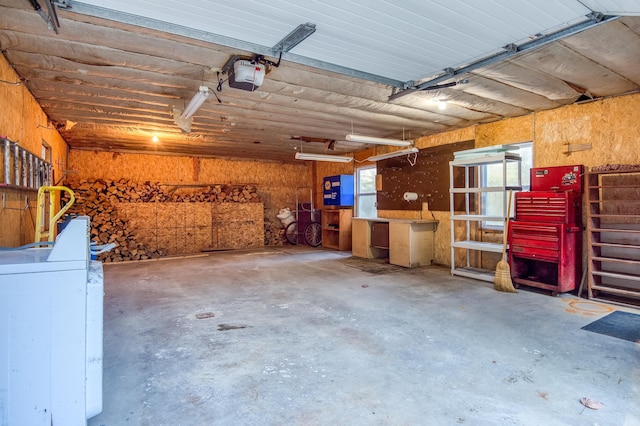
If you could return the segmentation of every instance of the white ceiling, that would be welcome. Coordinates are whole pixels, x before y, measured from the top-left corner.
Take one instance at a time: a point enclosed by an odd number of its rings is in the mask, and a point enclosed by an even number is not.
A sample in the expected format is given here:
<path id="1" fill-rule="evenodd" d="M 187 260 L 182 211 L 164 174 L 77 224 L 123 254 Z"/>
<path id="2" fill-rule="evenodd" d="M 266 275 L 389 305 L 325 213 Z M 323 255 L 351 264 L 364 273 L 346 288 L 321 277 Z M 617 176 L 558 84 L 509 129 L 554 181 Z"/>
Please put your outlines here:
<path id="1" fill-rule="evenodd" d="M 316 32 L 292 50 L 292 54 L 403 82 L 423 79 L 439 72 L 448 67 L 455 67 L 497 51 L 509 43 L 520 43 L 537 34 L 543 34 L 575 22 L 584 21 L 591 10 L 577 0 L 483 0 L 406 0 L 402 1 L 364 0 L 324 0 L 320 1 L 274 0 L 265 1 L 245 0 L 234 1 L 216 0 L 185 1 L 163 0 L 157 1 L 147 0 L 84 0 L 80 2 L 132 15 L 118 17 L 121 21 L 141 16 L 161 22 L 145 24 L 167 30 L 176 25 L 195 29 L 268 48 L 272 47 L 298 25 L 308 22 L 316 24 Z M 109 11 L 87 8 L 90 13 L 106 16 Z M 223 65 L 211 63 L 212 68 Z"/>
<path id="2" fill-rule="evenodd" d="M 640 16 L 599 20 L 585 18 L 591 11 L 640 15 L 640 1 L 571 0 L 554 1 L 476 0 L 398 1 L 366 0 L 170 1 L 67 1 L 71 8 L 58 7 L 59 33 L 52 32 L 27 0 L 0 0 L 0 50 L 72 148 L 247 158 L 263 160 L 293 161 L 294 151 L 342 153 L 363 149 L 363 145 L 346 142 L 343 137 L 353 130 L 364 135 L 413 138 L 558 107 L 580 101 L 640 91 Z M 253 92 L 231 88 L 224 82 L 218 91 L 218 70 L 234 55 L 277 55 L 271 48 L 299 24 L 316 23 L 316 32 L 284 56 L 281 66 L 268 73 L 262 86 Z M 212 94 L 192 119 L 191 133 L 183 133 L 173 120 L 173 108 L 182 108 L 203 83 L 221 98 L 219 103 Z M 583 21 L 591 27 L 565 33 L 552 40 L 540 36 Z M 437 89 L 401 92 L 402 97 L 390 99 L 401 88 L 430 83 L 438 78 Z M 493 55 L 500 56 L 465 69 L 467 63 Z M 503 48 L 512 43 L 524 50 L 511 53 Z M 149 142 L 154 133 L 161 138 L 157 145 Z M 441 87 L 462 80 L 469 82 L 451 87 Z M 454 68 L 455 75 L 444 74 L 444 68 Z M 446 109 L 440 109 L 436 101 L 446 101 Z"/>

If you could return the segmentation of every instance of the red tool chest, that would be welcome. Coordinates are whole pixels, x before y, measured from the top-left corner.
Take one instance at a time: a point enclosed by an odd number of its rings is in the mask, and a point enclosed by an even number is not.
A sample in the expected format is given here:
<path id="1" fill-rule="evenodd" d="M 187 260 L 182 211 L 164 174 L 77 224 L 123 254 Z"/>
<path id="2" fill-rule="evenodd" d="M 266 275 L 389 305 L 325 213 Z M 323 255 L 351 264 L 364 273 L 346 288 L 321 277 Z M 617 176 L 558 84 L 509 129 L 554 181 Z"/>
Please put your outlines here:
<path id="1" fill-rule="evenodd" d="M 578 226 L 582 225 L 582 193 L 571 190 L 557 192 L 543 191 L 519 192 L 515 194 L 515 220 L 526 222 L 538 222 L 570 224 Z"/>
<path id="2" fill-rule="evenodd" d="M 508 232 L 509 250 L 509 260 L 512 278 L 516 285 L 525 285 L 550 290 L 554 294 L 573 290 L 578 285 L 582 271 L 582 182 L 584 167 L 580 165 L 531 169 L 531 191 L 515 193 L 515 219 L 511 221 Z"/>

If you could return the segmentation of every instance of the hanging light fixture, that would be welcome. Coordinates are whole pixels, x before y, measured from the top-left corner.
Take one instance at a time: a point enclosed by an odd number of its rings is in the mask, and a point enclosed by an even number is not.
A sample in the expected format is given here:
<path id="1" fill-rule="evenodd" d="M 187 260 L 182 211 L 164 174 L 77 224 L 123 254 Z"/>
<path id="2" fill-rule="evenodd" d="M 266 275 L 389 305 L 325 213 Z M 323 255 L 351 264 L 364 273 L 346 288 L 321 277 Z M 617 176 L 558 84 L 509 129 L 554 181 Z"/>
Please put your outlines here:
<path id="1" fill-rule="evenodd" d="M 346 134 L 346 140 L 352 142 L 358 142 L 371 144 L 375 144 L 397 146 L 409 146 L 413 145 L 413 140 L 407 140 L 391 139 L 352 134 Z"/>
<path id="2" fill-rule="evenodd" d="M 318 154 L 306 153 L 297 152 L 295 155 L 295 159 L 300 160 L 310 160 L 321 161 L 336 162 L 347 163 L 352 161 L 353 159 L 352 157 L 333 155 Z"/>
<path id="3" fill-rule="evenodd" d="M 372 156 L 367 158 L 367 161 L 374 162 L 401 156 L 419 152 L 418 148 L 414 147 L 404 149 L 388 153 Z"/>
<path id="4" fill-rule="evenodd" d="M 209 88 L 206 86 L 200 86 L 198 90 L 186 107 L 182 113 L 181 116 L 182 119 L 188 119 L 192 117 L 202 105 L 209 96 Z"/>

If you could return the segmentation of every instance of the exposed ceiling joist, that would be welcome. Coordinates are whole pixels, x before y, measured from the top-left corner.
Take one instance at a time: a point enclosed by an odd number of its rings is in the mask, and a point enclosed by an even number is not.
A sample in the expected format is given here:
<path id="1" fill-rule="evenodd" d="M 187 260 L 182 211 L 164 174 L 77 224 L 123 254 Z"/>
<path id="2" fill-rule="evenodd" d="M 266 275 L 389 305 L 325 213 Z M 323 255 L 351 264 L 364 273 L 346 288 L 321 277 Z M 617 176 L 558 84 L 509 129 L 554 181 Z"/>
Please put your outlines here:
<path id="1" fill-rule="evenodd" d="M 291 138 L 329 141 L 337 153 L 355 152 L 367 146 L 345 142 L 345 134 L 353 132 L 371 136 L 415 138 L 562 106 L 576 101 L 633 92 L 640 89 L 640 17 L 585 19 L 595 4 L 608 11 L 617 7 L 613 0 L 547 2 L 500 0 L 478 3 L 473 0 L 432 0 L 409 5 L 383 1 L 377 9 L 365 0 L 321 0 L 309 3 L 287 0 L 253 3 L 253 9 L 220 0 L 184 1 L 178 9 L 171 0 L 109 1 L 110 10 L 70 1 L 70 8 L 58 8 L 59 34 L 51 30 L 26 0 L 0 0 L 0 50 L 72 148 L 230 157 L 261 160 L 292 161 L 299 144 L 305 144 L 305 152 L 325 153 L 330 143 L 308 142 Z M 314 34 L 284 54 L 280 66 L 271 68 L 262 85 L 252 92 L 231 88 L 221 68 L 234 55 L 250 57 L 259 53 L 277 61 L 277 43 L 294 28 L 308 22 L 317 25 Z M 211 95 L 192 117 L 191 133 L 183 133 L 173 120 L 173 108 L 182 109 L 202 84 L 218 95 L 221 103 Z M 415 89 L 388 102 L 393 87 Z M 635 4 L 640 12 L 640 0 L 625 2 L 627 15 Z M 445 68 L 455 70 L 449 75 L 440 75 Z M 149 140 L 154 134 L 160 138 L 156 145 Z M 422 84 L 431 90 L 414 90 Z M 495 55 L 491 61 L 477 62 Z"/>

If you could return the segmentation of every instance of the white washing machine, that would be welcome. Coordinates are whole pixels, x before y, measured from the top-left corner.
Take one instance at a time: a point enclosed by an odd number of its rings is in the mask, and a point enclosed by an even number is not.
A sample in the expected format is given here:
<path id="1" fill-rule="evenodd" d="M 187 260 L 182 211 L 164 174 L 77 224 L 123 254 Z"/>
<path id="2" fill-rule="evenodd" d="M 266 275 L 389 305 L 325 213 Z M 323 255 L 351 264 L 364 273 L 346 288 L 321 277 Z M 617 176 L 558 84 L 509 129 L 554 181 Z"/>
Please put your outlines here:
<path id="1" fill-rule="evenodd" d="M 53 247 L 0 251 L 0 425 L 86 425 L 87 420 L 102 411 L 103 278 L 102 263 L 90 260 L 89 217 L 83 216 L 70 221 L 57 238 Z"/>

